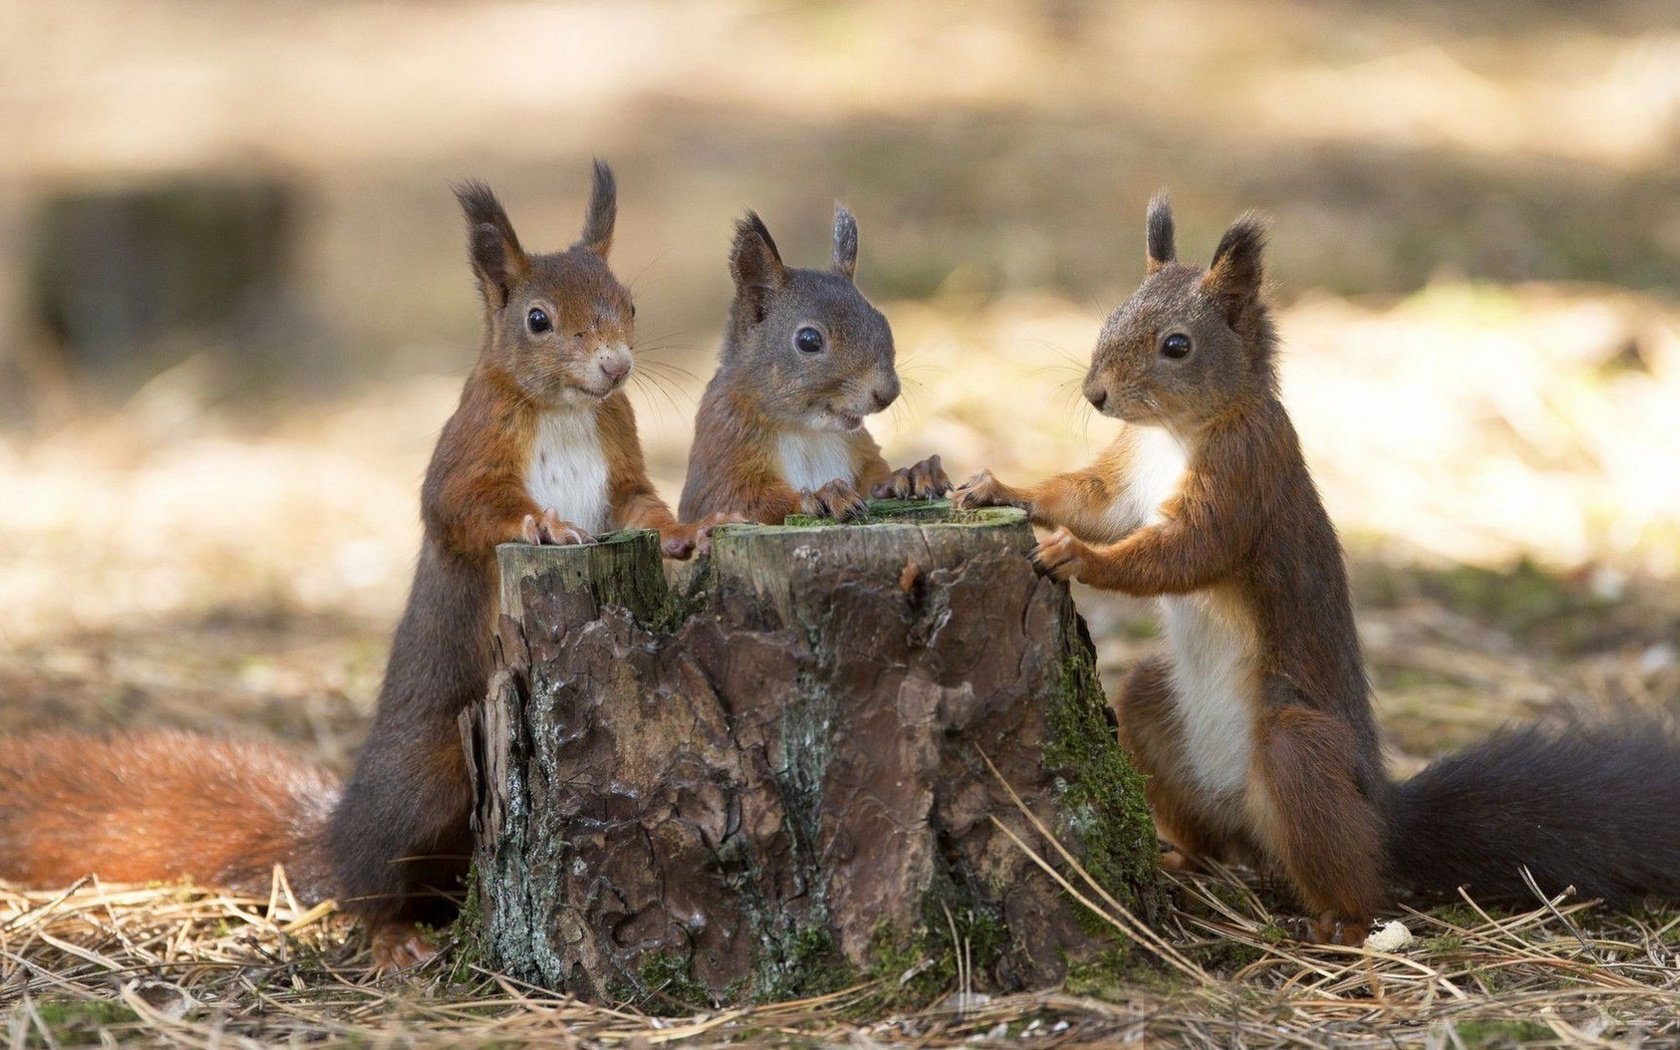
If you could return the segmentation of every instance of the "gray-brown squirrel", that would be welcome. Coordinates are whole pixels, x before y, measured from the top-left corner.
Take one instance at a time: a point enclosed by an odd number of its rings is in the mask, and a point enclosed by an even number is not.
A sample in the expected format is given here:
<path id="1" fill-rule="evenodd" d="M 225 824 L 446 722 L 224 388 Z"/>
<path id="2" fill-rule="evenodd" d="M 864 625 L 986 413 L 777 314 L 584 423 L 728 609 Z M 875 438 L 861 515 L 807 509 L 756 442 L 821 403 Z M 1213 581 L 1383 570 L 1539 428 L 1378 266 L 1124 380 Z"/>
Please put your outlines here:
<path id="1" fill-rule="evenodd" d="M 889 406 L 900 393 L 892 334 L 886 318 L 862 295 L 853 281 L 858 247 L 857 224 L 842 206 L 836 212 L 831 268 L 827 271 L 787 267 L 762 219 L 751 212 L 738 224 L 729 262 L 735 290 L 719 365 L 701 400 L 679 513 L 686 519 L 699 520 L 724 513 L 774 525 L 796 511 L 849 521 L 865 512 L 864 493 L 879 497 L 935 497 L 951 489 L 937 455 L 906 468 L 891 470 L 864 424 L 864 418 Z"/>
<path id="2" fill-rule="evenodd" d="M 1083 389 L 1099 412 L 1127 423 L 1120 436 L 1091 466 L 1029 486 L 1010 486 L 983 472 L 956 491 L 957 506 L 1009 505 L 1028 509 L 1035 524 L 1055 529 L 1032 555 L 1053 576 L 1160 600 L 1167 653 L 1135 666 L 1115 696 L 1122 741 L 1141 766 L 1158 830 L 1182 863 L 1201 858 L 1253 860 L 1284 873 L 1309 912 L 1308 937 L 1343 944 L 1359 944 L 1393 884 L 1426 896 L 1451 894 L 1461 884 L 1480 899 L 1531 898 L 1521 868 L 1549 895 L 1567 888 L 1621 907 L 1648 893 L 1680 899 L 1680 741 L 1646 722 L 1507 730 L 1398 784 L 1386 778 L 1337 535 L 1322 506 L 1278 390 L 1274 325 L 1261 293 L 1264 228 L 1247 214 L 1225 232 L 1206 272 L 1177 262 L 1170 206 L 1158 196 L 1147 210 L 1147 277 L 1103 326 Z"/>

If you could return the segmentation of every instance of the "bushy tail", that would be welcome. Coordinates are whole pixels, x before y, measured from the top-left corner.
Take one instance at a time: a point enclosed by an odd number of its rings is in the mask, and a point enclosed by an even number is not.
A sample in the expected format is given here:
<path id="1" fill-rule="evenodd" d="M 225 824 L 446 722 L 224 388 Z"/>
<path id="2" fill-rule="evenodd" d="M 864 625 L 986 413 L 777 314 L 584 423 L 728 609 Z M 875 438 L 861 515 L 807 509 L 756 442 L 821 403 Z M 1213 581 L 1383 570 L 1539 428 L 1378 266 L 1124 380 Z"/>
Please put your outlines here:
<path id="1" fill-rule="evenodd" d="M 1541 891 L 1552 896 L 1573 885 L 1580 897 L 1598 899 L 1622 909 L 1651 894 L 1680 900 L 1680 740 L 1664 724 L 1643 719 L 1603 725 L 1533 726 L 1504 731 L 1460 753 L 1440 760 L 1392 791 L 1388 816 L 1390 871 L 1396 882 L 1426 896 L 1452 895 L 1461 884 L 1478 900 L 1534 899 L 1519 870 L 1526 865 Z"/>
<path id="2" fill-rule="evenodd" d="M 274 747 L 165 731 L 106 737 L 63 733 L 32 733 L 0 738 L 0 880 L 35 886 L 66 885 L 90 873 L 108 882 L 190 881 L 255 894 L 268 893 L 274 864 L 283 864 L 295 895 L 312 902 L 333 895 L 323 829 L 340 792 L 335 777 Z"/>

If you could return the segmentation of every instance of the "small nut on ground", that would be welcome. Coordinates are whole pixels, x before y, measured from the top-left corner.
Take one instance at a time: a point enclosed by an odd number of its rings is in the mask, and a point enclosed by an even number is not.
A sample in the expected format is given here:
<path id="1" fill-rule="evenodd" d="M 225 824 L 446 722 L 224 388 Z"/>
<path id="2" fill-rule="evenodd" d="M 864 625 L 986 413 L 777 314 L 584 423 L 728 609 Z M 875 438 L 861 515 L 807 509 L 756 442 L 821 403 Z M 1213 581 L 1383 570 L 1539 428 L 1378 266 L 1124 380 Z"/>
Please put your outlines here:
<path id="1" fill-rule="evenodd" d="M 1376 951 L 1393 952 L 1408 946 L 1414 938 L 1408 928 L 1400 920 L 1391 920 L 1369 934 L 1364 942 L 1364 947 Z"/>

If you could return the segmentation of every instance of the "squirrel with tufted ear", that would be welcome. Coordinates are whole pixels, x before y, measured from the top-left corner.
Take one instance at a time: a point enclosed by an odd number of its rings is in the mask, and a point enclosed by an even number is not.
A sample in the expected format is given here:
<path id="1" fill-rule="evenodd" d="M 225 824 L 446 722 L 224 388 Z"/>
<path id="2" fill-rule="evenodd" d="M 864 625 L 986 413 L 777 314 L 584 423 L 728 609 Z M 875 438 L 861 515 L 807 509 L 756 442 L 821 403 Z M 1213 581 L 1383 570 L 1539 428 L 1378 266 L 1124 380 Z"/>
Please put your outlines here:
<path id="1" fill-rule="evenodd" d="M 797 512 L 851 521 L 865 513 L 864 497 L 931 498 L 945 494 L 951 487 L 936 455 L 899 471 L 890 469 L 864 425 L 865 417 L 888 407 L 900 393 L 892 332 L 884 316 L 863 296 L 854 283 L 858 245 L 857 222 L 846 208 L 837 206 L 831 268 L 824 270 L 787 267 L 762 219 L 751 211 L 738 223 L 729 261 L 735 289 L 719 365 L 702 398 L 679 513 L 689 521 L 723 513 L 775 525 Z"/>
<path id="2" fill-rule="evenodd" d="M 372 728 L 347 785 L 272 746 L 153 732 L 102 740 L 55 733 L 0 738 L 0 880 L 62 886 L 90 873 L 121 881 L 195 881 L 267 894 L 275 864 L 285 865 L 297 894 L 312 901 L 331 896 L 371 926 L 374 961 L 383 970 L 407 966 L 434 953 L 415 923 L 447 921 L 470 853 L 470 788 L 456 716 L 484 695 L 491 670 L 497 579 L 496 546 L 501 543 L 581 544 L 605 529 L 657 528 L 666 554 L 684 558 L 706 539 L 706 525 L 679 525 L 648 480 L 625 385 L 633 366 L 633 304 L 606 262 L 616 218 L 616 184 L 606 164 L 597 163 L 582 237 L 564 252 L 528 254 L 492 191 L 475 181 L 457 187 L 484 312 L 483 348 L 434 452 L 420 496 L 423 541 L 408 602 L 394 637 Z"/>
<path id="3" fill-rule="evenodd" d="M 1159 599 L 1166 652 L 1133 668 L 1114 697 L 1122 741 L 1140 765 L 1159 834 L 1173 847 L 1167 861 L 1250 860 L 1283 873 L 1310 914 L 1300 930 L 1308 939 L 1358 945 L 1393 885 L 1424 897 L 1451 897 L 1461 885 L 1479 900 L 1533 900 L 1523 870 L 1548 897 L 1573 886 L 1578 895 L 1626 907 L 1650 893 L 1680 900 L 1680 741 L 1663 727 L 1640 721 L 1506 730 L 1397 784 L 1387 780 L 1337 536 L 1313 483 L 1278 389 L 1274 324 L 1261 294 L 1264 226 L 1250 213 L 1227 229 L 1206 272 L 1177 262 L 1169 203 L 1159 195 L 1147 209 L 1147 277 L 1108 319 L 1099 336 L 1083 391 L 1097 410 L 1126 424 L 1116 441 L 1089 467 L 1027 486 L 1008 486 L 986 472 L 968 481 L 953 497 L 959 507 L 1006 505 L 1027 508 L 1035 524 L 1055 529 L 1032 553 L 1041 569 L 1056 578 Z"/>

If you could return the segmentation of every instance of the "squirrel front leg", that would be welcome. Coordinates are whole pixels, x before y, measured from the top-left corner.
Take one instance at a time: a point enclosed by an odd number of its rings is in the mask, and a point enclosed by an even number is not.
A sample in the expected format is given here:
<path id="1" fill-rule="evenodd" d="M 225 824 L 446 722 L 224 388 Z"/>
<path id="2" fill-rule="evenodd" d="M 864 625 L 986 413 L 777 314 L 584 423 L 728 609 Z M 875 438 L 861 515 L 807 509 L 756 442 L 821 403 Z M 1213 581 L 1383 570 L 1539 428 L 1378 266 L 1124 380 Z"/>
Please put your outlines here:
<path id="1" fill-rule="evenodd" d="M 952 484 L 942 465 L 940 455 L 934 454 L 911 466 L 891 471 L 867 486 L 871 496 L 878 499 L 935 499 L 951 491 Z"/>
<path id="2" fill-rule="evenodd" d="M 1236 570 L 1251 547 L 1260 499 L 1251 491 L 1252 476 L 1241 472 L 1209 472 L 1190 475 L 1177 494 L 1162 507 L 1162 519 L 1109 544 L 1094 544 L 1083 541 L 1067 528 L 1059 528 L 1030 553 L 1040 569 L 1060 580 L 1075 579 L 1097 588 L 1116 590 L 1138 597 L 1191 592 L 1218 583 Z"/>
<path id="3" fill-rule="evenodd" d="M 613 518 L 625 528 L 657 530 L 660 534 L 662 551 L 666 557 L 685 560 L 697 551 L 703 554 L 709 550 L 711 530 L 719 524 L 743 522 L 747 519 L 738 514 L 716 513 L 694 522 L 680 522 L 671 512 L 668 505 L 649 486 L 632 489 L 615 502 Z"/>
<path id="4" fill-rule="evenodd" d="M 1232 572 L 1234 561 L 1220 544 L 1180 523 L 1169 522 L 1143 528 L 1115 544 L 1090 544 L 1078 538 L 1067 527 L 1059 527 L 1028 554 L 1039 569 L 1057 580 L 1075 579 L 1096 588 L 1120 591 L 1138 597 L 1186 593 L 1215 584 Z"/>
<path id="5" fill-rule="evenodd" d="M 593 537 L 586 529 L 560 518 L 552 508 L 540 507 L 529 497 L 522 482 L 512 477 L 483 476 L 445 480 L 436 497 L 423 500 L 423 514 L 442 547 L 453 554 L 480 555 L 506 541 L 536 544 L 567 544 L 592 542 Z"/>
<path id="6" fill-rule="evenodd" d="M 685 560 L 695 553 L 705 554 L 709 551 L 712 530 L 718 525 L 748 522 L 750 519 L 740 514 L 719 512 L 691 522 L 680 522 L 670 511 L 667 505 L 654 493 L 640 493 L 627 503 L 624 512 L 617 517 L 628 528 L 656 529 L 660 534 L 663 553 L 668 557 Z"/>
<path id="7" fill-rule="evenodd" d="M 866 501 L 848 479 L 835 478 L 814 491 L 806 490 L 797 493 L 799 512 L 814 516 L 829 518 L 839 522 L 853 521 L 865 517 L 868 509 Z"/>
<path id="8" fill-rule="evenodd" d="M 724 501 L 724 505 L 739 507 L 744 520 L 779 525 L 790 515 L 798 513 L 844 521 L 860 518 L 867 512 L 867 504 L 848 480 L 836 478 L 815 490 L 796 490 L 776 476 L 764 475 L 752 479 L 745 485 L 742 499 Z M 733 519 L 736 515 L 729 515 L 726 520 Z"/>
<path id="9" fill-rule="evenodd" d="M 856 490 L 876 499 L 933 499 L 945 495 L 953 487 L 937 453 L 907 467 L 895 470 L 890 467 L 872 438 L 864 434 L 854 446 Z"/>
<path id="10" fill-rule="evenodd" d="M 972 477 L 955 491 L 951 500 L 958 510 L 992 506 L 1010 506 L 1026 510 L 1033 524 L 1045 527 L 1064 527 L 1076 535 L 1093 539 L 1114 538 L 1115 529 L 1112 508 L 1119 493 L 1104 475 L 1092 468 L 1051 477 L 1035 485 L 1020 487 L 1006 485 L 987 470 Z"/>

